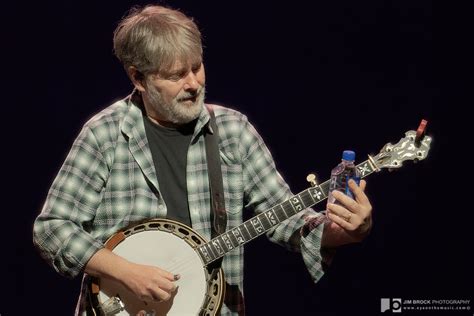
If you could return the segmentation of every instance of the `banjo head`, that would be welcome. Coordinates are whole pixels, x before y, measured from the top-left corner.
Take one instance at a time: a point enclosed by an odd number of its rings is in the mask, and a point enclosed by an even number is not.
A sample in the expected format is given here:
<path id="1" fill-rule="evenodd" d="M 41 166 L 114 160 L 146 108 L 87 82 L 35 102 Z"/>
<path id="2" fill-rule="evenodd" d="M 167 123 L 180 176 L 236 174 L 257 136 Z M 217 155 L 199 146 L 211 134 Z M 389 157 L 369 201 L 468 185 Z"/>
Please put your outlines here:
<path id="1" fill-rule="evenodd" d="M 98 314 L 113 315 L 134 315 L 143 310 L 152 315 L 160 316 L 165 315 L 171 316 L 194 315 L 215 315 L 221 306 L 224 289 L 224 280 L 222 270 L 212 279 L 200 256 L 194 248 L 206 242 L 204 238 L 185 225 L 174 221 L 159 219 L 136 225 L 111 237 L 106 243 L 106 247 L 115 253 L 132 262 L 159 267 L 174 274 L 180 274 L 181 278 L 175 282 L 178 287 L 169 300 L 164 302 L 145 302 L 140 300 L 131 292 L 117 282 L 104 278 L 96 279 L 91 283 L 90 290 L 93 308 Z"/>

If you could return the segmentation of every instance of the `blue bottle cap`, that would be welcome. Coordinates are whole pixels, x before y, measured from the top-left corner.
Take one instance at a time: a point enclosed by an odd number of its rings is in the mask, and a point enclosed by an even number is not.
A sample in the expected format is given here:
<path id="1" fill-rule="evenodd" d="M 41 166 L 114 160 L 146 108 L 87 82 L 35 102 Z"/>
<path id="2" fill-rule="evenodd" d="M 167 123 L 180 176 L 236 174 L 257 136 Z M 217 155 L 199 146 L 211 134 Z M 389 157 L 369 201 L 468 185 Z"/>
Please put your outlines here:
<path id="1" fill-rule="evenodd" d="M 350 161 L 354 161 L 355 159 L 355 152 L 350 150 L 346 150 L 344 151 L 343 152 L 342 159 L 345 160 Z"/>

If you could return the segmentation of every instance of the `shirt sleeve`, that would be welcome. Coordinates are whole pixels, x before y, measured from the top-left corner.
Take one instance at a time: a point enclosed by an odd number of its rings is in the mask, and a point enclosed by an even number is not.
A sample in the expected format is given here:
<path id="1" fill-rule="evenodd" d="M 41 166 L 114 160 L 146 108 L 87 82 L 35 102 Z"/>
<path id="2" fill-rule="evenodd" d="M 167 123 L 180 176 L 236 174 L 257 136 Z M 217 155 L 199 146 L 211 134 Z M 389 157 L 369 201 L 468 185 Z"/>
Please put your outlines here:
<path id="1" fill-rule="evenodd" d="M 253 210 L 257 213 L 262 212 L 289 199 L 293 195 L 285 181 L 277 170 L 271 154 L 261 137 L 252 125 L 246 120 L 242 133 L 241 138 L 241 153 L 245 186 L 244 191 L 245 207 Z M 309 208 L 300 212 L 279 224 L 270 230 L 267 235 L 271 241 L 281 245 L 290 250 L 300 252 L 307 268 L 315 282 L 319 280 L 323 274 L 321 247 L 321 239 L 324 227 L 324 223 L 315 227 L 308 233 L 302 236 L 300 231 L 306 222 L 304 218 L 324 216 Z"/>
<path id="2" fill-rule="evenodd" d="M 75 141 L 58 174 L 52 184 L 41 212 L 34 222 L 33 231 L 33 241 L 40 253 L 55 270 L 61 274 L 72 278 L 81 273 L 92 255 L 102 248 L 103 244 L 92 237 L 87 231 L 87 227 L 94 218 L 95 212 L 101 200 L 101 192 L 107 177 L 107 166 L 99 149 L 97 140 L 91 129 L 85 126 Z"/>

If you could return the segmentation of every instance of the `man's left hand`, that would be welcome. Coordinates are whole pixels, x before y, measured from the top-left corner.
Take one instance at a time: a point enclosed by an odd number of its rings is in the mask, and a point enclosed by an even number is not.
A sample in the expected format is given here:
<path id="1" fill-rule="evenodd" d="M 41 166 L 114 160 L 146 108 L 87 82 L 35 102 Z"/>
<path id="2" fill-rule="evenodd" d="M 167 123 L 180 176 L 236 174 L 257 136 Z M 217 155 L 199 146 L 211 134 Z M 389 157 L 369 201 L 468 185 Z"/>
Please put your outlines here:
<path id="1" fill-rule="evenodd" d="M 366 181 L 362 180 L 360 182 L 360 186 L 357 185 L 355 181 L 351 179 L 348 184 L 354 196 L 354 200 L 343 193 L 338 191 L 334 191 L 333 195 L 340 204 L 333 204 L 329 203 L 327 206 L 328 217 L 332 220 L 331 227 L 335 224 L 344 230 L 352 240 L 348 240 L 348 242 L 357 242 L 363 240 L 368 234 L 372 225 L 372 207 L 370 202 L 364 191 L 366 186 Z"/>

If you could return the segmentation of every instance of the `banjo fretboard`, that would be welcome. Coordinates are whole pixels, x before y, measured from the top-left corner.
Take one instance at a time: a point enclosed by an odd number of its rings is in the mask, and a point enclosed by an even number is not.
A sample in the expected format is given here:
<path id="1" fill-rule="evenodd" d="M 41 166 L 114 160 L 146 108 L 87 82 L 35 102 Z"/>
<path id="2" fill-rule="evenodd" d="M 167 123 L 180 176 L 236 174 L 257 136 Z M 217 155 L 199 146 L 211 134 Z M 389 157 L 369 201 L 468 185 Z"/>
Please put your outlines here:
<path id="1" fill-rule="evenodd" d="M 206 265 L 223 256 L 234 249 L 241 246 L 259 236 L 265 233 L 278 224 L 305 209 L 313 206 L 326 199 L 329 191 L 329 180 L 328 180 L 319 185 L 311 187 L 293 196 L 289 199 L 259 214 L 236 227 L 212 239 L 205 244 L 197 248 L 200 255 Z M 361 178 L 368 176 L 376 170 L 372 163 L 367 159 L 364 163 L 357 165 Z"/>

